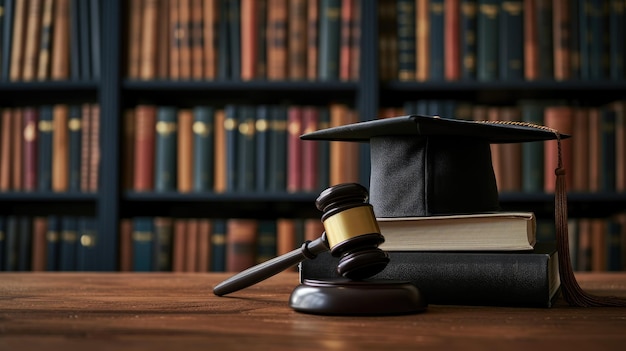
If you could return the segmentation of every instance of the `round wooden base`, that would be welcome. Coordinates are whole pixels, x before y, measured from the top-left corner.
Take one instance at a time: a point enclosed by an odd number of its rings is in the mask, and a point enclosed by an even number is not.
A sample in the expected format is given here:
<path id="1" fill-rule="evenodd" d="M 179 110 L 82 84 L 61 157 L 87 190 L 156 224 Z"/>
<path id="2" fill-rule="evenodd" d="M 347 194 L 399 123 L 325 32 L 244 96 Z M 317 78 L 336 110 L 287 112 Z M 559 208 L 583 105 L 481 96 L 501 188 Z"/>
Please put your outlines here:
<path id="1" fill-rule="evenodd" d="M 345 279 L 329 280 L 306 280 L 295 288 L 290 297 L 290 306 L 296 311 L 305 313 L 327 315 L 394 315 L 416 313 L 424 311 L 427 305 L 423 296 L 413 284 L 404 281 L 376 280 L 353 281 Z"/>

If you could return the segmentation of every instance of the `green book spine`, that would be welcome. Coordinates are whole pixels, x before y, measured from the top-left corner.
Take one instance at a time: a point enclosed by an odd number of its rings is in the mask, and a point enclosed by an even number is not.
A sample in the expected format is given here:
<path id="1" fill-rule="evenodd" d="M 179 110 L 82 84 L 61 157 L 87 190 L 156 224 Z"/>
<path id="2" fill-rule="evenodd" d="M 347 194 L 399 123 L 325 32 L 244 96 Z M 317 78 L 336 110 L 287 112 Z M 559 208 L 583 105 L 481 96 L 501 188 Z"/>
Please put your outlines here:
<path id="1" fill-rule="evenodd" d="M 236 80 L 240 79 L 241 75 L 241 19 L 240 15 L 241 11 L 240 6 L 240 0 L 228 0 L 228 19 L 229 32 L 228 32 L 230 44 L 229 57 L 230 78 Z"/>
<path id="2" fill-rule="evenodd" d="M 231 104 L 224 107 L 225 120 L 224 123 L 226 143 L 226 190 L 231 192 L 237 190 L 238 162 L 237 158 L 238 154 L 238 121 L 239 107 Z"/>
<path id="3" fill-rule="evenodd" d="M 73 216 L 65 216 L 61 219 L 60 254 L 59 270 L 64 271 L 76 271 L 77 253 L 78 227 L 77 218 Z"/>
<path id="4" fill-rule="evenodd" d="M 269 161 L 270 153 L 269 155 L 270 119 L 270 107 L 267 105 L 261 105 L 257 107 L 255 127 L 256 131 L 255 147 L 256 151 L 256 188 L 255 186 L 257 192 L 264 192 L 268 190 L 269 186 L 269 176 L 268 172 L 269 168 Z"/>
<path id="5" fill-rule="evenodd" d="M 460 27 L 462 31 L 460 35 L 460 51 L 462 56 L 461 69 L 461 76 L 463 80 L 476 80 L 476 46 L 477 24 L 477 0 L 462 0 L 461 5 L 460 20 L 461 22 Z"/>
<path id="6" fill-rule="evenodd" d="M 524 33 L 523 22 L 524 17 L 523 10 L 524 5 L 522 0 L 516 1 L 506 1 L 502 2 L 501 7 L 499 25 L 500 29 L 498 33 L 499 41 L 499 80 L 520 80 L 524 79 L 523 54 L 523 31 Z"/>
<path id="7" fill-rule="evenodd" d="M 194 179 L 193 190 L 199 192 L 210 191 L 213 189 L 214 177 L 214 108 L 209 106 L 196 106 L 193 110 L 194 120 L 193 124 L 194 146 L 194 172 L 193 179 Z"/>
<path id="8" fill-rule="evenodd" d="M 415 1 L 411 0 L 396 0 L 397 38 L 398 43 L 397 47 L 398 69 L 398 79 L 403 80 L 414 81 L 416 78 L 416 27 L 415 19 L 416 15 L 415 6 Z"/>
<path id="9" fill-rule="evenodd" d="M 340 47 L 341 11 L 341 0 L 320 0 L 319 25 L 319 41 L 318 78 L 321 80 L 339 80 Z"/>
<path id="10" fill-rule="evenodd" d="M 255 170 L 256 166 L 255 159 L 255 108 L 252 106 L 245 105 L 239 107 L 237 135 L 238 148 L 237 159 L 237 191 L 246 192 L 254 191 L 255 187 Z"/>
<path id="11" fill-rule="evenodd" d="M 94 81 L 100 79 L 101 61 L 100 53 L 101 41 L 101 29 L 100 25 L 101 21 L 100 18 L 101 14 L 100 5 L 100 0 L 90 0 L 90 14 L 89 12 L 90 30 L 90 48 L 91 64 L 92 68 L 91 73 L 91 77 Z"/>
<path id="12" fill-rule="evenodd" d="M 285 106 L 273 106 L 271 112 L 271 118 L 269 140 L 269 174 L 269 192 L 281 192 L 286 191 L 287 153 L 286 154 L 287 140 L 287 110 Z"/>
<path id="13" fill-rule="evenodd" d="M 169 106 L 160 106 L 157 108 L 155 142 L 155 165 L 154 169 L 155 191 L 159 192 L 176 191 L 176 161 L 177 139 L 177 108 Z"/>
<path id="14" fill-rule="evenodd" d="M 82 142 L 82 109 L 80 105 L 71 105 L 69 109 L 68 123 L 69 143 L 69 190 L 73 192 L 81 192 L 81 156 L 83 151 Z"/>
<path id="15" fill-rule="evenodd" d="M 153 259 L 154 232 L 153 219 L 150 217 L 137 217 L 133 219 L 132 242 L 132 253 L 133 271 L 141 272 L 152 271 L 153 269 Z"/>
<path id="16" fill-rule="evenodd" d="M 531 143 L 522 143 L 522 192 L 537 193 L 543 192 L 544 188 L 543 172 L 544 166 L 544 156 L 543 143 Z M 539 125 L 543 125 L 543 108 L 540 104 L 529 101 L 521 103 L 522 119 L 525 122 Z"/>
<path id="17" fill-rule="evenodd" d="M 493 81 L 498 79 L 498 22 L 500 14 L 499 2 L 496 0 L 479 0 L 478 4 L 477 23 L 477 79 L 483 81 Z"/>
<path id="18" fill-rule="evenodd" d="M 52 143 L 53 121 L 52 106 L 48 105 L 40 107 L 40 116 L 38 126 L 39 137 L 38 154 L 38 191 L 51 191 L 52 153 Z"/>
<path id="19" fill-rule="evenodd" d="M 223 219 L 214 219 L 213 224 L 213 230 L 211 234 L 211 270 L 215 272 L 225 272 L 226 256 L 226 221 Z"/>
<path id="20" fill-rule="evenodd" d="M 445 58 L 444 49 L 444 32 L 445 28 L 444 9 L 444 0 L 430 0 L 429 9 L 430 23 L 429 40 L 430 38 L 429 79 L 435 81 L 440 81 L 444 80 L 444 62 Z"/>

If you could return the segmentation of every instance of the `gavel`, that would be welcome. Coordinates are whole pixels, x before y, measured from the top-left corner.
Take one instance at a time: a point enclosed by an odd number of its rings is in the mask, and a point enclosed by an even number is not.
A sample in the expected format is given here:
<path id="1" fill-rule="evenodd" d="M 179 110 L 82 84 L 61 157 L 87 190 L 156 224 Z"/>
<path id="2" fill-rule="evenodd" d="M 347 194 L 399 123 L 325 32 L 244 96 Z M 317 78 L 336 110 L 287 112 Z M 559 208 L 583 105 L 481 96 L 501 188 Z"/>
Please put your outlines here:
<path id="1" fill-rule="evenodd" d="M 362 280 L 373 276 L 382 271 L 389 262 L 389 255 L 378 247 L 385 241 L 374 215 L 373 206 L 367 203 L 369 196 L 367 189 L 358 183 L 346 183 L 333 186 L 321 192 L 315 203 L 318 210 L 323 212 L 321 219 L 325 230 L 318 239 L 307 241 L 299 248 L 247 269 L 218 284 L 213 290 L 214 294 L 220 296 L 240 290 L 262 281 L 287 269 L 307 259 L 314 259 L 318 254 L 330 250 L 331 255 L 339 258 L 337 272 L 342 276 L 351 280 Z"/>

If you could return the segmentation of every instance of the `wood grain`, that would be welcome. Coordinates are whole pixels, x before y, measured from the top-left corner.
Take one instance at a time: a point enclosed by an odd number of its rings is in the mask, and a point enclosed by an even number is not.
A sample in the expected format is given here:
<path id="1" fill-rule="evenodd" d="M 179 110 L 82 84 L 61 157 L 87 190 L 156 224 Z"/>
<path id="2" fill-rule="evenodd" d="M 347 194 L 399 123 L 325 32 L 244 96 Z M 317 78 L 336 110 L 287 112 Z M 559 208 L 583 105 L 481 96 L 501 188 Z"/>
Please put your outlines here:
<path id="1" fill-rule="evenodd" d="M 330 317 L 298 313 L 288 307 L 289 295 L 297 283 L 297 273 L 281 274 L 254 286 L 224 297 L 217 297 L 212 294 L 212 286 L 227 278 L 228 274 L 184 273 L 2 273 L 0 279 L 0 350 L 81 350 L 85 349 L 146 350 L 165 349 L 188 350 L 228 350 L 232 349 L 287 350 L 365 349 L 414 350 L 419 347 L 450 350 L 483 350 L 488 349 L 527 350 L 532 348 L 621 350 L 626 340 L 626 310 L 618 308 L 572 308 L 560 302 L 552 309 L 430 305 L 425 313 L 391 317 Z M 626 273 L 588 274 L 578 274 L 581 285 L 592 292 L 626 296 Z"/>

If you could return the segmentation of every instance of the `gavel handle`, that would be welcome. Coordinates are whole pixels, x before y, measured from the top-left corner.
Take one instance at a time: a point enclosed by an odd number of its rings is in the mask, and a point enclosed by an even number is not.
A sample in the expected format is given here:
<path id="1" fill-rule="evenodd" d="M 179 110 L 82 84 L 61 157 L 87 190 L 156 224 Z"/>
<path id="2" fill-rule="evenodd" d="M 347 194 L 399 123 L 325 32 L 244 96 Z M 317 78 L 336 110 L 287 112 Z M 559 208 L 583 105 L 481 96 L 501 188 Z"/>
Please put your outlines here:
<path id="1" fill-rule="evenodd" d="M 317 254 L 327 251 L 329 248 L 325 240 L 325 234 L 320 237 L 312 241 L 306 241 L 301 247 L 283 255 L 276 257 L 265 262 L 247 269 L 231 277 L 214 287 L 213 291 L 215 295 L 221 296 L 227 294 L 246 288 L 279 273 L 295 265 L 308 258 L 310 259 L 315 258 Z"/>

